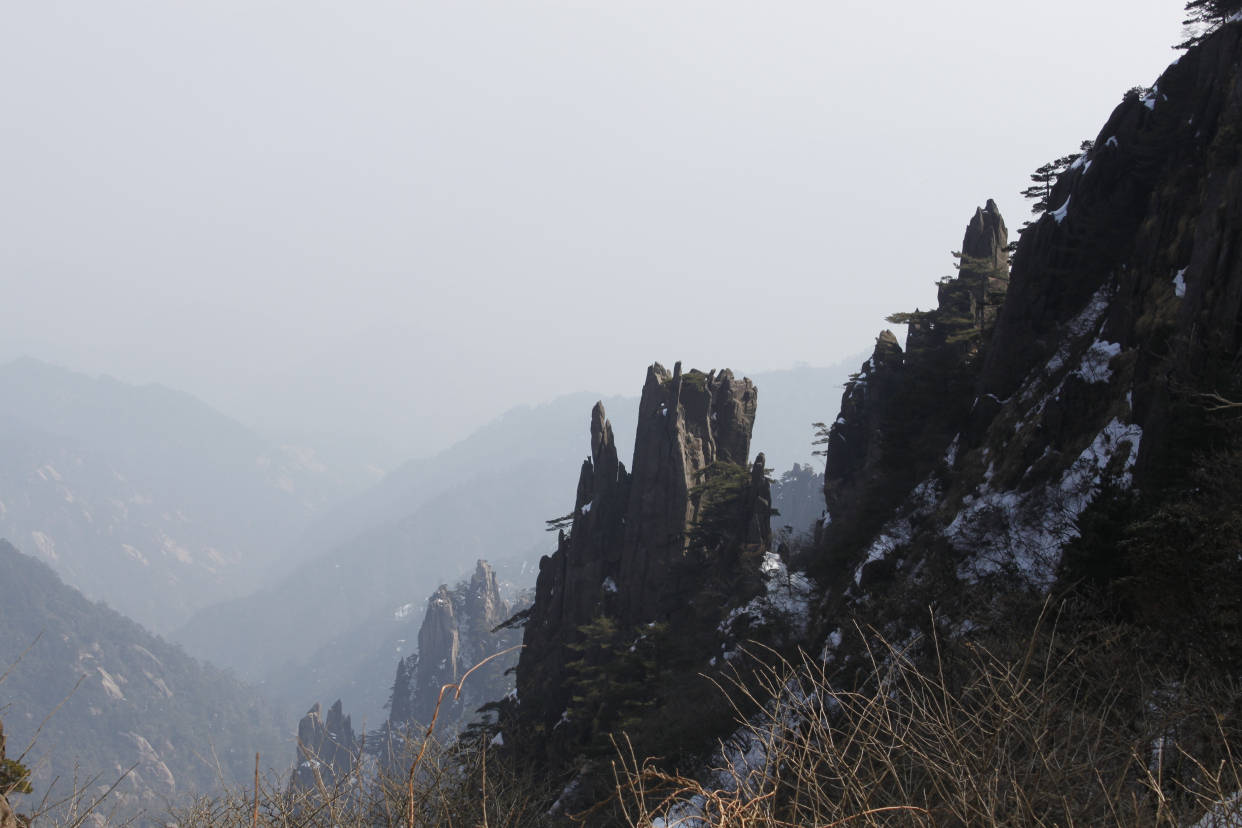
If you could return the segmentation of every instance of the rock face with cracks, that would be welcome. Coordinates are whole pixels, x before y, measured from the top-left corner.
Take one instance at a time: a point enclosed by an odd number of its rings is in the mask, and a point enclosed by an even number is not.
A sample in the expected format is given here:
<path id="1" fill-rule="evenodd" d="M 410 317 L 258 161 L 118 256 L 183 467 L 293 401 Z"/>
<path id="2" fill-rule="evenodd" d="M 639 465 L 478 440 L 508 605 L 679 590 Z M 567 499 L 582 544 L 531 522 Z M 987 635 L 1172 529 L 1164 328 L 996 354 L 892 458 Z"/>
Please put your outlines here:
<path id="1" fill-rule="evenodd" d="M 505 674 L 514 664 L 516 656 L 504 656 L 487 661 L 489 657 L 515 646 L 521 632 L 510 629 L 497 629 L 514 610 L 503 598 L 495 571 L 487 561 L 479 560 L 470 579 L 452 587 L 443 584 L 428 598 L 426 611 L 418 635 L 418 652 L 399 661 L 390 701 L 388 728 L 394 735 L 411 727 L 424 727 L 436 716 L 437 732 L 450 732 L 465 725 L 480 705 L 504 693 L 510 684 Z M 481 664 L 462 685 L 460 696 L 451 688 L 441 700 L 441 688 L 459 683 L 466 674 Z"/>
<path id="2" fill-rule="evenodd" d="M 601 404 L 595 406 L 590 419 L 590 457 L 583 462 L 572 512 L 561 519 L 557 550 L 541 560 L 534 605 L 525 628 L 524 646 L 517 669 L 517 716 L 526 725 L 546 733 L 556 732 L 569 745 L 590 737 L 590 724 L 572 721 L 565 714 L 576 691 L 569 666 L 584 638 L 583 628 L 600 619 L 622 633 L 665 625 L 685 636 L 693 629 L 714 628 L 727 608 L 704 598 L 705 573 L 742 572 L 742 558 L 755 556 L 769 545 L 771 494 L 762 454 L 749 463 L 750 437 L 757 406 L 757 388 L 747 379 L 738 379 L 729 371 L 683 373 L 679 362 L 671 373 L 657 363 L 649 367 L 640 402 L 632 473 L 619 460 L 612 429 Z M 731 598 L 743 603 L 758 586 L 742 578 Z"/>

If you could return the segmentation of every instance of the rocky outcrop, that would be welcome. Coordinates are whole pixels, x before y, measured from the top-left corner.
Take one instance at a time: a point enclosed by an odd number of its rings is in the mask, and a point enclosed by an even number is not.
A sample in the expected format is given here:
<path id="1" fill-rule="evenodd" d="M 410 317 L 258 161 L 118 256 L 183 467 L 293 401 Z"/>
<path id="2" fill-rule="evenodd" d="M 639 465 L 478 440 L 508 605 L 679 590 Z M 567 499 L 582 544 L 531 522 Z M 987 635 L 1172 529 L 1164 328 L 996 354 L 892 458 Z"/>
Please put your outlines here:
<path id="1" fill-rule="evenodd" d="M 479 560 L 469 581 L 464 581 L 451 588 L 443 584 L 429 598 L 418 636 L 418 652 L 399 661 L 390 701 L 388 728 L 395 733 L 428 725 L 435 715 L 438 734 L 453 733 L 468 723 L 482 704 L 500 698 L 511 688 L 511 682 L 505 675 L 516 661 L 516 655 L 493 659 L 474 670 L 462 685 L 460 696 L 453 687 L 440 699 L 442 687 L 458 684 L 466 673 L 492 656 L 517 645 L 520 632 L 512 629 L 497 629 L 517 607 L 511 608 L 502 596 L 496 573 L 486 561 Z"/>
<path id="2" fill-rule="evenodd" d="M 130 774 L 136 787 L 148 792 L 146 798 L 152 801 L 171 801 L 177 790 L 175 777 L 163 759 L 146 738 L 136 732 L 126 732 L 121 735 L 133 748 L 137 756 L 137 762 Z"/>
<path id="3" fill-rule="evenodd" d="M 447 586 L 441 585 L 430 598 L 418 636 L 418 660 L 413 674 L 415 689 L 410 717 L 419 722 L 429 722 L 434 712 L 441 687 L 455 683 L 462 672 L 459 629 L 452 598 Z"/>
<path id="4" fill-rule="evenodd" d="M 569 746 L 588 738 L 599 722 L 574 721 L 567 711 L 576 691 L 570 668 L 584 645 L 606 651 L 634 630 L 650 630 L 664 624 L 691 641 L 694 630 L 714 629 L 726 610 L 718 595 L 743 604 L 758 588 L 756 564 L 748 569 L 743 561 L 755 561 L 768 544 L 771 495 L 762 455 L 749 465 L 749 442 L 757 404 L 757 390 L 748 379 L 737 379 L 730 371 L 683 373 L 679 362 L 671 373 L 657 363 L 649 368 L 640 403 L 632 473 L 619 461 L 612 429 L 600 404 L 591 412 L 591 455 L 582 466 L 573 511 L 565 517 L 555 554 L 543 557 L 517 672 L 518 715 L 525 725 L 547 735 L 555 731 Z M 596 624 L 595 639 L 584 644 L 589 624 Z M 710 602 L 703 598 L 714 587 L 720 590 Z M 577 671 L 590 669 L 580 661 Z"/>
<path id="5" fill-rule="evenodd" d="M 1234 671 L 1242 659 L 1228 613 L 1196 609 L 1238 605 L 1236 540 L 1218 537 L 1216 526 L 1239 508 L 1229 480 L 1238 462 L 1236 429 L 1210 408 L 1242 400 L 1242 259 L 1237 242 L 1242 230 L 1242 24 L 1225 25 L 1169 67 L 1151 89 L 1128 92 L 1088 150 L 1072 163 L 1051 191 L 1049 210 L 1022 232 L 1009 281 L 1002 279 L 1004 228 L 990 203 L 970 221 L 958 278 L 942 285 L 937 310 L 900 316 L 910 326 L 904 355 L 884 336 L 873 359 L 847 389 L 829 447 L 826 495 L 831 519 L 820 533 L 820 564 L 832 587 L 824 602 L 820 640 L 837 650 L 855 624 L 869 624 L 900 641 L 929 630 L 909 607 L 935 605 L 941 622 L 981 630 L 1004 602 L 1087 582 L 1131 620 L 1146 619 L 1151 637 L 1169 642 L 1163 649 Z M 1168 624 L 1169 591 L 1178 594 L 1177 612 L 1195 623 Z"/>
<path id="6" fill-rule="evenodd" d="M 290 791 L 331 792 L 346 780 L 357 765 L 360 747 L 353 731 L 350 717 L 343 714 L 342 701 L 338 700 L 329 709 L 326 719 L 322 716 L 319 703 L 315 703 L 299 723 L 298 728 L 295 764 L 290 781 Z"/>
<path id="7" fill-rule="evenodd" d="M 940 280 L 936 309 L 894 315 L 893 322 L 907 322 L 907 347 L 904 353 L 892 331 L 881 332 L 872 355 L 846 385 L 839 415 L 829 431 L 824 488 L 828 516 L 820 538 L 825 551 L 818 569 L 831 583 L 850 571 L 864 543 L 876 533 L 892 511 L 939 463 L 950 440 L 968 423 L 985 354 L 989 352 L 998 312 L 1008 291 L 1008 231 L 994 201 L 990 200 L 976 211 L 965 230 L 957 276 Z"/>

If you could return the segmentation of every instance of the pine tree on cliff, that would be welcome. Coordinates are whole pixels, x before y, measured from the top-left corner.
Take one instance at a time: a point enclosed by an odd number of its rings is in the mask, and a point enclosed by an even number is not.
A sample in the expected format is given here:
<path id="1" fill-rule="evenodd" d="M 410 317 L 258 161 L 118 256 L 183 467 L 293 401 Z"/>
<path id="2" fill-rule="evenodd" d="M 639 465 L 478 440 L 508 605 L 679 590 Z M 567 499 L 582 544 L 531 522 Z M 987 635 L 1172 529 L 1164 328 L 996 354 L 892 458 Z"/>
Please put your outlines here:
<path id="1" fill-rule="evenodd" d="M 1176 47 L 1180 49 L 1190 48 L 1231 18 L 1242 11 L 1242 0 L 1189 0 L 1184 7 L 1189 17 L 1183 21 L 1187 39 Z"/>
<path id="2" fill-rule="evenodd" d="M 1087 140 L 1081 143 L 1079 152 L 1060 157 L 1041 166 L 1030 176 L 1033 184 L 1021 192 L 1022 197 L 1034 200 L 1032 207 L 1032 213 L 1039 215 L 1049 210 L 1049 200 L 1053 187 L 1060 176 L 1083 154 L 1092 148 L 1094 142 Z M 1242 0 L 1234 0 L 1241 4 Z"/>

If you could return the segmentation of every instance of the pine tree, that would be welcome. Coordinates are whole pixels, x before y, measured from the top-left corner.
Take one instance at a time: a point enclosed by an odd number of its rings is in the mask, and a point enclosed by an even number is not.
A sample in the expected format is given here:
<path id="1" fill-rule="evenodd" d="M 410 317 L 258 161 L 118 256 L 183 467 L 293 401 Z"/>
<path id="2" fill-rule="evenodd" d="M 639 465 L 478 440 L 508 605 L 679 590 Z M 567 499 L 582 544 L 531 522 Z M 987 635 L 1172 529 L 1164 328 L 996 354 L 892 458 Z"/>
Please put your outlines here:
<path id="1" fill-rule="evenodd" d="M 1079 152 L 1060 157 L 1041 166 L 1030 176 L 1033 184 L 1021 192 L 1021 196 L 1036 201 L 1032 206 L 1032 213 L 1038 215 L 1047 211 L 1052 190 L 1057 180 L 1072 164 L 1093 147 L 1093 141 L 1085 140 L 1080 144 Z M 1242 4 L 1242 0 L 1236 1 Z"/>
<path id="2" fill-rule="evenodd" d="M 1185 28 L 1186 40 L 1175 48 L 1184 49 L 1189 48 L 1217 29 L 1232 16 L 1242 11 L 1242 0 L 1189 0 L 1184 7 L 1189 17 L 1182 22 Z"/>

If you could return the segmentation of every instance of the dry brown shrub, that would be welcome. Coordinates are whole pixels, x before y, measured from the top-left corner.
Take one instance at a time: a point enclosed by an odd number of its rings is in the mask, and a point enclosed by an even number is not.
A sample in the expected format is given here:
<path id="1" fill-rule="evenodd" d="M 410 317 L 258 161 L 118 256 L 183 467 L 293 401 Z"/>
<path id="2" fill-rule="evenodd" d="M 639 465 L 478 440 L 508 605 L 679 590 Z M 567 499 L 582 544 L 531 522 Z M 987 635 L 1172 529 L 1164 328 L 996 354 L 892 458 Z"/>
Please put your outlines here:
<path id="1" fill-rule="evenodd" d="M 657 760 L 637 758 L 623 737 L 617 740 L 615 807 L 631 826 L 773 826 L 1186 826 L 1210 814 L 1204 825 L 1242 826 L 1241 782 L 1236 752 L 1239 688 L 1221 680 L 1168 679 L 1142 660 L 1142 646 L 1120 628 L 1100 626 L 1066 635 L 1047 622 L 1024 639 L 1003 639 L 990 645 L 960 640 L 949 646 L 934 636 L 902 645 L 868 634 L 870 674 L 857 690 L 837 690 L 823 662 L 804 653 L 792 661 L 763 651 L 758 692 L 737 681 L 730 689 L 763 703 L 762 714 L 741 720 L 741 729 L 722 745 L 717 769 L 700 778 L 665 771 Z"/>

